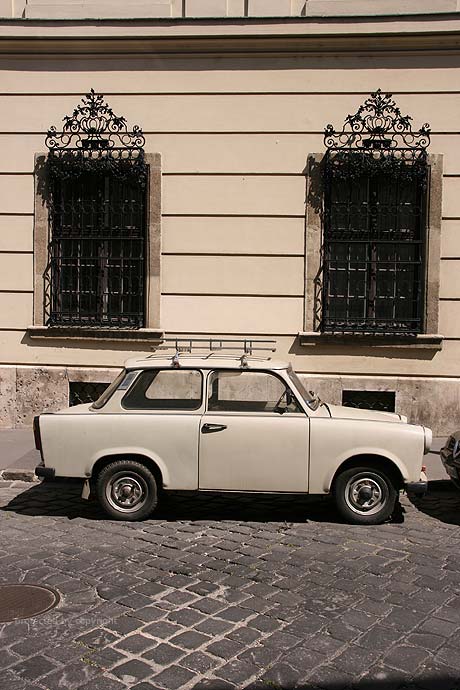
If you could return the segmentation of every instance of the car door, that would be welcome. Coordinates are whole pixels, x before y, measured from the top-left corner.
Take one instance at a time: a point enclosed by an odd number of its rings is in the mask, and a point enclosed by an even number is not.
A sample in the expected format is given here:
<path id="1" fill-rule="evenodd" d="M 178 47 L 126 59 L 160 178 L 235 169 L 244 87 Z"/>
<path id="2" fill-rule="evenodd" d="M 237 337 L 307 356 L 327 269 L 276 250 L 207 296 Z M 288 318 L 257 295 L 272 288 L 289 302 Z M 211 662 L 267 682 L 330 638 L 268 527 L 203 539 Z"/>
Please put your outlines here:
<path id="1" fill-rule="evenodd" d="M 117 439 L 121 437 L 128 448 L 135 452 L 149 456 L 157 463 L 162 473 L 165 489 L 196 490 L 198 487 L 198 454 L 200 421 L 203 411 L 203 373 L 197 369 L 181 367 L 165 369 L 148 369 L 140 373 L 133 385 L 122 401 L 122 406 L 127 413 L 118 417 L 116 430 L 112 430 L 111 436 Z"/>
<path id="2" fill-rule="evenodd" d="M 201 420 L 199 454 L 199 489 L 216 490 L 307 492 L 308 485 L 309 419 L 282 378 L 270 372 L 243 370 L 215 370 L 208 375 L 206 411 Z"/>

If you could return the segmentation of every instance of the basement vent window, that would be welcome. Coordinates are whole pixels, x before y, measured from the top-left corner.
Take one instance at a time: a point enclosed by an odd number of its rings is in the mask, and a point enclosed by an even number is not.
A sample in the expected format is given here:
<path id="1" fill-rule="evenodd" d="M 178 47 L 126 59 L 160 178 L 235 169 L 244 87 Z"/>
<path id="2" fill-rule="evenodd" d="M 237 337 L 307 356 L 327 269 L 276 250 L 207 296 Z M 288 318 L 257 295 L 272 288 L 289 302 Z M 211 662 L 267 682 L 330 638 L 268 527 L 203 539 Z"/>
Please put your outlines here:
<path id="1" fill-rule="evenodd" d="M 352 390 L 344 390 L 342 394 L 342 405 L 362 409 L 366 409 L 378 411 L 393 412 L 395 411 L 395 392 L 391 391 L 374 391 Z"/>
<path id="2" fill-rule="evenodd" d="M 69 406 L 72 406 L 84 403 L 93 403 L 99 398 L 109 385 L 108 383 L 92 382 L 69 382 Z"/>

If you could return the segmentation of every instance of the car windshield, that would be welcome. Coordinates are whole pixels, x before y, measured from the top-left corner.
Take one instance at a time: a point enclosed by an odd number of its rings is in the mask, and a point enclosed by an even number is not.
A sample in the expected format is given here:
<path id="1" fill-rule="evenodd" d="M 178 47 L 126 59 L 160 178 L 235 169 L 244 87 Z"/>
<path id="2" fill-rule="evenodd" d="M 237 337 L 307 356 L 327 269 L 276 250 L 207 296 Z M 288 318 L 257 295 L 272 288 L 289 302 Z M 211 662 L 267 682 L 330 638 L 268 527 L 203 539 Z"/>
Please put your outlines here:
<path id="1" fill-rule="evenodd" d="M 287 371 L 289 377 L 302 397 L 309 407 L 313 410 L 317 409 L 321 402 L 320 398 L 316 395 L 306 390 L 302 382 L 297 375 L 290 366 Z"/>

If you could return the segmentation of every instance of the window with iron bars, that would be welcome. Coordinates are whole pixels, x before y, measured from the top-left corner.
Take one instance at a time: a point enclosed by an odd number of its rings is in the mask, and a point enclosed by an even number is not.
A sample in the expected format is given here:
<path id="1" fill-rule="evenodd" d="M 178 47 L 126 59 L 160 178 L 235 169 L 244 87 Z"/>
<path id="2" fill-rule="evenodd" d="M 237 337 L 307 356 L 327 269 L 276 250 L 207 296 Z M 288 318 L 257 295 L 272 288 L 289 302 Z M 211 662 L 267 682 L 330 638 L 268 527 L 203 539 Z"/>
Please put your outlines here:
<path id="1" fill-rule="evenodd" d="M 48 325 L 96 326 L 122 328 L 139 328 L 145 326 L 144 299 L 146 227 L 146 209 L 145 188 L 131 179 L 123 180 L 109 174 L 100 174 L 88 172 L 75 179 L 57 179 L 53 180 L 52 201 L 50 210 L 51 236 L 49 251 L 50 301 Z"/>
<path id="2" fill-rule="evenodd" d="M 418 175 L 394 176 L 387 172 L 346 176 L 346 161 L 341 175 L 326 174 L 324 223 L 322 332 L 349 333 L 414 334 L 423 332 L 426 192 L 425 177 Z"/>

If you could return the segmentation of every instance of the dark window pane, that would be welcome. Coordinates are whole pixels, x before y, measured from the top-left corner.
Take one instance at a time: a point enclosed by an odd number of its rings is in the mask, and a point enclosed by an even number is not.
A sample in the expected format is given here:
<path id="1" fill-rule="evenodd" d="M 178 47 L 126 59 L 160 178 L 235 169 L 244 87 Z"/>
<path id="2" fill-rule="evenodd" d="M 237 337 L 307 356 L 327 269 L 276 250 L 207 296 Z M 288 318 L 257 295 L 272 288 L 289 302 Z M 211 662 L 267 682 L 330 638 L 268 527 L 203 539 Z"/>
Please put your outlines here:
<path id="1" fill-rule="evenodd" d="M 137 184 L 116 179 L 112 176 L 87 174 L 76 180 L 56 181 L 53 191 L 53 201 L 51 214 L 52 238 L 50 251 L 51 285 L 51 305 L 48 323 L 129 327 L 142 327 L 144 322 L 144 270 L 146 225 L 145 202 L 145 190 Z"/>

